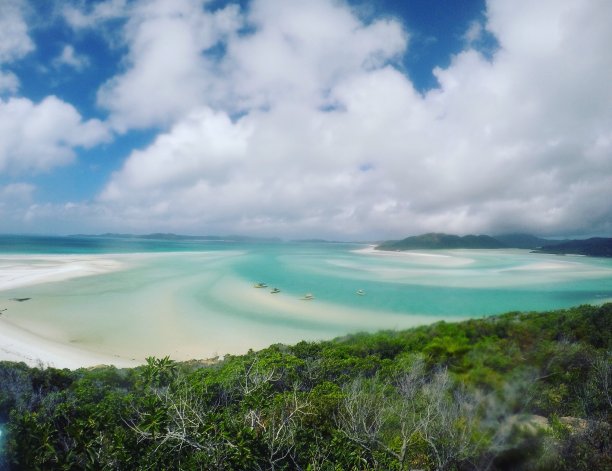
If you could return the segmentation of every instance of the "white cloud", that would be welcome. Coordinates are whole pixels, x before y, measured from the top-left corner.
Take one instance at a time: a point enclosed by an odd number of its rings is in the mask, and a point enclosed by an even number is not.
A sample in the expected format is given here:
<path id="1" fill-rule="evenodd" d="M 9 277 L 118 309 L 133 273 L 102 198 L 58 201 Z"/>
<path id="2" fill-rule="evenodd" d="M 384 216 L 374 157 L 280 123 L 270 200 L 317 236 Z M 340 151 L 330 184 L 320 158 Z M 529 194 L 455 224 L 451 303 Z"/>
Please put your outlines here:
<path id="1" fill-rule="evenodd" d="M 490 0 L 484 28 L 497 38 L 500 48 L 490 61 L 470 47 L 455 57 L 448 68 L 434 71 L 441 86 L 423 96 L 415 92 L 408 77 L 388 63 L 405 50 L 408 39 L 398 23 L 386 21 L 365 24 L 343 4 L 324 0 L 308 2 L 276 2 L 260 0 L 253 2 L 244 21 L 256 28 L 252 34 L 234 35 L 239 16 L 233 16 L 226 29 L 216 26 L 214 14 L 201 11 L 187 16 L 194 2 L 148 3 L 148 13 L 139 12 L 128 27 L 129 68 L 101 91 L 101 100 L 111 111 L 116 124 L 124 127 L 172 124 L 151 146 L 132 153 L 101 195 L 98 204 L 108 209 L 105 222 L 120 229 L 127 219 L 135 230 L 155 226 L 174 230 L 212 232 L 231 231 L 292 235 L 396 236 L 423 231 L 488 232 L 523 230 L 547 233 L 612 230 L 612 93 L 612 57 L 607 50 L 612 38 L 606 19 L 612 17 L 612 3 L 605 0 L 589 2 L 561 1 L 522 2 Z M 200 53 L 222 37 L 227 51 L 220 61 L 207 63 Z M 209 21 L 209 37 L 197 37 L 195 23 Z M 229 119 L 241 110 L 241 119 Z"/>
<path id="2" fill-rule="evenodd" d="M 15 93 L 19 87 L 19 80 L 15 74 L 10 71 L 2 70 L 6 65 L 22 58 L 34 49 L 34 44 L 29 36 L 27 24 L 24 18 L 24 13 L 26 6 L 24 2 L 20 0 L 3 0 L 0 4 L 0 94 L 7 93 Z"/>
<path id="3" fill-rule="evenodd" d="M 303 100 L 309 104 L 327 105 L 325 94 L 348 74 L 381 66 L 404 52 L 407 37 L 396 21 L 382 20 L 366 25 L 359 21 L 346 6 L 323 0 L 304 2 L 293 0 L 281 2 L 261 0 L 252 3 L 246 15 L 234 4 L 210 12 L 203 0 L 154 1 L 136 3 L 124 30 L 125 41 L 129 49 L 126 70 L 106 83 L 98 93 L 99 104 L 111 111 L 111 121 L 118 130 L 152 126 L 168 126 L 202 105 L 234 113 L 273 106 L 278 102 Z M 246 27 L 255 32 L 238 33 Z"/>
<path id="4" fill-rule="evenodd" d="M 11 94 L 16 92 L 19 87 L 19 80 L 15 74 L 11 72 L 4 72 L 0 69 L 0 95 L 7 92 Z"/>
<path id="5" fill-rule="evenodd" d="M 483 27 L 480 21 L 473 21 L 470 25 L 468 29 L 465 33 L 463 37 L 468 47 L 471 47 L 477 43 L 482 38 L 483 32 Z"/>
<path id="6" fill-rule="evenodd" d="M 20 182 L 22 183 L 14 183 L 3 186 L 0 186 L 0 201 L 3 205 L 7 201 L 31 201 L 33 192 L 35 191 L 35 187 L 31 184 Z"/>
<path id="7" fill-rule="evenodd" d="M 306 106 L 326 105 L 326 94 L 343 80 L 360 71 L 379 68 L 404 53 L 407 43 L 407 36 L 398 22 L 390 20 L 380 20 L 368 25 L 363 23 L 342 3 L 325 0 L 275 2 L 270 0 L 253 1 L 247 21 L 256 27 L 256 33 L 236 38 L 228 44 L 228 56 L 226 60 L 235 98 L 239 98 L 245 107 L 270 107 L 288 101 L 303 101 Z"/>
<path id="8" fill-rule="evenodd" d="M 30 52 L 34 49 L 34 45 L 28 34 L 28 28 L 24 18 L 25 2 L 18 0 L 3 0 L 0 4 L 0 63 L 13 61 L 21 58 Z"/>
<path id="9" fill-rule="evenodd" d="M 27 211 L 33 200 L 33 195 L 36 189 L 32 184 L 21 182 L 4 185 L 0 185 L 0 218 L 2 221 L 2 227 L 3 231 L 23 231 L 23 227 L 24 215 Z"/>
<path id="10" fill-rule="evenodd" d="M 77 54 L 73 46 L 66 44 L 62 49 L 61 53 L 54 59 L 53 63 L 56 67 L 67 66 L 71 67 L 78 71 L 81 71 L 89 65 L 89 60 L 86 55 Z"/>
<path id="11" fill-rule="evenodd" d="M 53 96 L 49 96 L 39 103 L 35 103 L 25 98 L 11 98 L 5 101 L 0 99 L 0 171 L 16 174 L 27 172 L 48 170 L 56 166 L 70 163 L 75 158 L 74 147 L 90 147 L 108 139 L 110 134 L 102 122 L 94 119 L 85 122 L 75 108 Z"/>
<path id="12" fill-rule="evenodd" d="M 236 165 L 240 165 L 246 154 L 249 131 L 245 126 L 232 124 L 227 115 L 215 113 L 208 109 L 202 109 L 194 113 L 173 128 L 171 132 L 160 136 L 145 152 L 135 151 L 113 183 L 107 188 L 103 198 L 111 201 L 120 196 L 121 188 L 127 185 L 138 189 L 137 197 L 140 192 L 155 192 L 162 187 L 164 192 L 171 188 L 176 190 L 202 182 L 218 183 L 228 176 Z"/>
<path id="13" fill-rule="evenodd" d="M 81 29 L 98 27 L 103 22 L 123 17 L 127 15 L 129 9 L 126 0 L 105 0 L 99 2 L 87 4 L 76 5 L 70 4 L 65 6 L 62 11 L 64 17 L 67 23 L 73 28 L 77 30 Z"/>
<path id="14" fill-rule="evenodd" d="M 236 5 L 212 12 L 205 11 L 202 0 L 177 0 L 170 2 L 162 0 L 138 2 L 133 8 L 131 16 L 125 27 L 124 36 L 129 49 L 126 70 L 106 83 L 100 90 L 98 96 L 99 104 L 111 112 L 110 120 L 116 129 L 123 131 L 135 127 L 144 127 L 170 124 L 197 105 L 206 101 L 216 80 L 215 59 L 206 56 L 204 52 L 235 31 L 239 24 L 239 13 Z"/>

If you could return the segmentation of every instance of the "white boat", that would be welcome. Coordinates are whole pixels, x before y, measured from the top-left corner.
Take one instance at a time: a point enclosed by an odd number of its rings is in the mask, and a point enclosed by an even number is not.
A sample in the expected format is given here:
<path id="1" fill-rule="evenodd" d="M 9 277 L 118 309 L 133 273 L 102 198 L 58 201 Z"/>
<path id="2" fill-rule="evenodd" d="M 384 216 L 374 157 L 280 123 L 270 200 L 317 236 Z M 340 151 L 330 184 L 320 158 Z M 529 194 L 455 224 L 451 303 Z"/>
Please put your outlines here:
<path id="1" fill-rule="evenodd" d="M 362 289 L 360 289 L 356 291 L 356 294 L 360 296 L 364 296 L 365 295 L 365 291 Z"/>
<path id="2" fill-rule="evenodd" d="M 314 296 L 310 293 L 306 293 L 302 299 L 303 300 L 310 300 L 314 299 Z"/>
<path id="3" fill-rule="evenodd" d="M 255 288 L 265 288 L 269 286 L 265 283 L 257 283 L 252 286 Z"/>

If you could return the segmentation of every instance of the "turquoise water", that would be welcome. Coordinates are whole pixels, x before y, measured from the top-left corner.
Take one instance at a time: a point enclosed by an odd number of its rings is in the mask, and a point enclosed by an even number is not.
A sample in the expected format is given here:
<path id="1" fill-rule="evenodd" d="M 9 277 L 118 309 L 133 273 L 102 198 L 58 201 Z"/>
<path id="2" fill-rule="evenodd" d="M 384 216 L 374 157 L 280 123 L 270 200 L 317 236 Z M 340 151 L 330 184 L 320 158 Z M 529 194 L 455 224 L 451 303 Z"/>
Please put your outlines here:
<path id="1" fill-rule="evenodd" d="M 612 300 L 612 259 L 532 254 L 523 250 L 462 250 L 394 254 L 364 252 L 359 244 L 178 241 L 124 239 L 0 237 L 0 256 L 34 266 L 49 263 L 45 257 L 72 254 L 83 257 L 91 256 L 121 262 L 121 269 L 101 274 L 8 289 L 0 292 L 0 308 L 7 308 L 3 317 L 33 334 L 93 351 L 139 359 L 150 354 L 169 354 L 180 359 L 241 352 L 279 342 L 329 338 L 355 331 L 405 327 L 443 319 L 452 320 L 516 310 L 544 310 Z M 254 289 L 255 282 L 267 282 L 269 289 Z M 301 299 L 305 293 L 312 293 L 316 299 L 307 302 Z M 28 297 L 32 299 L 18 304 L 10 299 Z M 270 294 L 271 287 L 282 289 L 280 294 Z M 365 296 L 357 296 L 357 290 L 365 290 Z"/>

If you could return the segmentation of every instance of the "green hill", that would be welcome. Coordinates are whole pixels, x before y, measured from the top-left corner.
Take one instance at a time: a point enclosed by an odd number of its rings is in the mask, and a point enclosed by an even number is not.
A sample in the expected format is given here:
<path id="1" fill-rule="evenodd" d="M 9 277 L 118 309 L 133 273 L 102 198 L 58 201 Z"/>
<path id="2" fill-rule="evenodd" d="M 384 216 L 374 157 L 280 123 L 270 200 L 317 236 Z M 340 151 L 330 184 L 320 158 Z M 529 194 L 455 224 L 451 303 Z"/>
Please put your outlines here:
<path id="1" fill-rule="evenodd" d="M 462 236 L 439 233 L 429 233 L 421 235 L 408 237 L 399 241 L 390 241 L 384 242 L 376 247 L 379 250 L 387 250 L 391 251 L 396 250 L 433 249 L 489 249 L 506 248 L 506 245 L 490 236 L 484 235 L 470 235 Z"/>
<path id="2" fill-rule="evenodd" d="M 562 254 L 573 254 L 602 257 L 612 257 L 612 238 L 603 238 L 597 237 L 584 240 L 573 240 L 553 245 L 547 245 L 535 251 L 539 253 Z"/>
<path id="3" fill-rule="evenodd" d="M 602 257 L 612 257 L 612 238 L 603 238 L 599 237 L 582 240 L 553 240 L 540 238 L 529 234 L 506 234 L 493 237 L 486 235 L 470 235 L 462 236 L 439 233 L 429 233 L 417 236 L 413 236 L 397 241 L 387 241 L 378 245 L 375 249 L 389 251 L 452 249 L 492 249 L 509 248 L 530 249 L 538 253 L 563 254 L 573 254 Z"/>
<path id="4" fill-rule="evenodd" d="M 516 233 L 514 234 L 509 234 L 495 235 L 494 238 L 502 243 L 509 248 L 532 249 L 536 249 L 548 245 L 553 245 L 565 241 L 558 241 L 537 237 L 530 234 L 524 234 Z"/>
<path id="5" fill-rule="evenodd" d="M 439 323 L 407 330 L 353 335 L 326 342 L 301 342 L 292 346 L 278 345 L 211 364 L 200 362 L 176 363 L 168 358 L 149 358 L 146 365 L 133 369 L 100 368 L 71 370 L 29 368 L 24 364 L 0 362 L 0 469 L 57 469 L 350 470 L 591 470 L 612 469 L 610 384 L 612 373 L 612 303 L 543 313 L 514 313 L 457 323 Z"/>

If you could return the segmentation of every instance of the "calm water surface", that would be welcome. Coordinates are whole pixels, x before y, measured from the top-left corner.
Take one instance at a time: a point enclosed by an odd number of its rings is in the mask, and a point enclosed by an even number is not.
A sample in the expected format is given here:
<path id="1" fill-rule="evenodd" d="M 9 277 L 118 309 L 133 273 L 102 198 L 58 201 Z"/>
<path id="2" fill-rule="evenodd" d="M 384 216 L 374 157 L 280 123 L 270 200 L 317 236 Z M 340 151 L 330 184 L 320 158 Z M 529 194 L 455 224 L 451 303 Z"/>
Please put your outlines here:
<path id="1" fill-rule="evenodd" d="M 523 250 L 463 250 L 377 254 L 364 252 L 361 244 L 176 241 L 102 238 L 4 237 L 0 238 L 0 256 L 18 257 L 23 254 L 38 255 L 44 260 L 45 254 L 96 254 L 122 263 L 122 269 L 109 273 L 0 291 L 0 308 L 9 308 L 4 314 L 9 321 L 37 335 L 96 351 L 139 359 L 149 354 L 169 354 L 179 359 L 241 352 L 279 342 L 329 338 L 355 331 L 405 327 L 426 322 L 484 316 L 514 310 L 544 310 L 612 300 L 612 259 L 532 254 Z M 267 282 L 269 289 L 254 289 L 255 282 Z M 301 300 L 305 293 L 313 293 L 315 300 Z M 10 302 L 11 298 L 32 298 L 22 303 Z M 278 287 L 282 293 L 270 294 L 271 287 Z"/>

